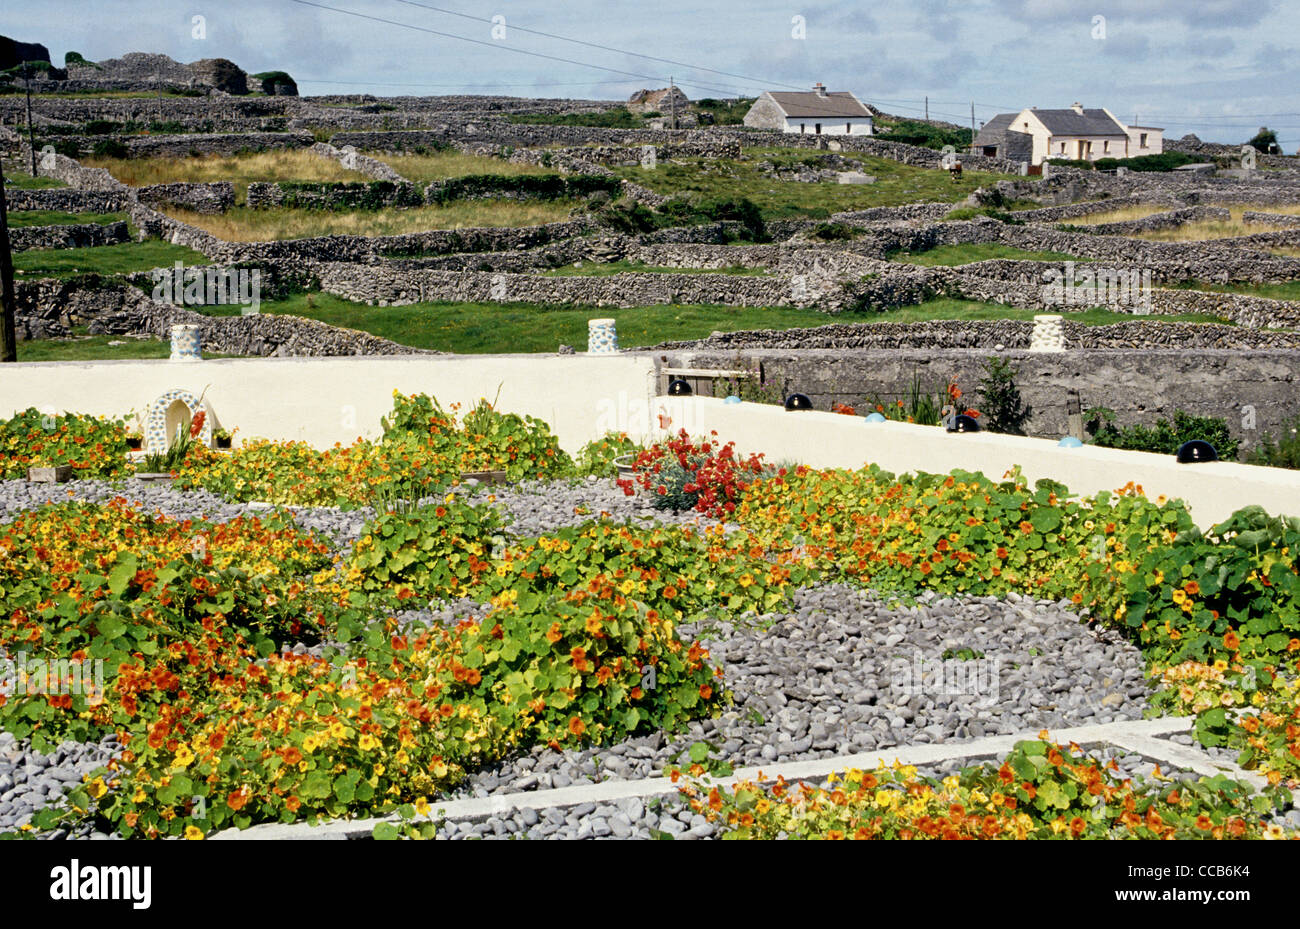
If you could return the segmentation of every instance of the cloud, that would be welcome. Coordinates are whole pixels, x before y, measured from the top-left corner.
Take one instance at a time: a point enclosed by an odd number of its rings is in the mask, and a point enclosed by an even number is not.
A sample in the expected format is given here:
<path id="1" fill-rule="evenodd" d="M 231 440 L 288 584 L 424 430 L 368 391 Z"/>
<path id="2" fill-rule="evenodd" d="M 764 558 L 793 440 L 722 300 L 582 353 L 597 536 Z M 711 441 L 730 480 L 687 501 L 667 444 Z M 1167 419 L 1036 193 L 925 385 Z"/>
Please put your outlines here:
<path id="1" fill-rule="evenodd" d="M 1098 0 L 1085 4 L 1072 0 L 992 0 L 992 5 L 1004 15 L 1031 23 L 1059 23 L 1069 21 L 1091 22 L 1093 15 L 1100 15 L 1146 23 L 1179 22 L 1191 28 L 1212 27 L 1243 29 L 1256 25 L 1280 8 L 1280 0 L 1139 0 Z"/>

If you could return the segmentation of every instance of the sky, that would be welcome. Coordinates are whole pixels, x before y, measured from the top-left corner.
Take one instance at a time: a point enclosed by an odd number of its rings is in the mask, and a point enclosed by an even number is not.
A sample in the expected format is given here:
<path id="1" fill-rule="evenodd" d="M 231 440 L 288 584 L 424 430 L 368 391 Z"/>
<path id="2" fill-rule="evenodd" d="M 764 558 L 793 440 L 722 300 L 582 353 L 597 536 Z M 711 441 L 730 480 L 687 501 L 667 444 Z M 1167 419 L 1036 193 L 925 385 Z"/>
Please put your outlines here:
<path id="1" fill-rule="evenodd" d="M 302 94 L 367 93 L 384 96 L 468 93 L 623 100 L 638 88 L 666 86 L 670 76 L 690 98 L 752 96 L 763 90 L 806 89 L 819 80 L 831 90 L 849 90 L 886 112 L 907 116 L 929 115 L 970 126 L 972 102 L 977 123 L 1025 107 L 1104 106 L 1124 122 L 1165 128 L 1168 139 L 1194 133 L 1206 141 L 1244 142 L 1263 124 L 1275 129 L 1287 153 L 1300 148 L 1300 0 L 919 0 L 833 3 L 792 0 L 603 0 L 119 0 L 6 0 L 0 13 L 0 35 L 46 44 L 56 65 L 70 49 L 96 61 L 132 51 L 162 52 L 184 62 L 211 57 L 229 58 L 247 71 L 285 70 L 297 80 Z"/>

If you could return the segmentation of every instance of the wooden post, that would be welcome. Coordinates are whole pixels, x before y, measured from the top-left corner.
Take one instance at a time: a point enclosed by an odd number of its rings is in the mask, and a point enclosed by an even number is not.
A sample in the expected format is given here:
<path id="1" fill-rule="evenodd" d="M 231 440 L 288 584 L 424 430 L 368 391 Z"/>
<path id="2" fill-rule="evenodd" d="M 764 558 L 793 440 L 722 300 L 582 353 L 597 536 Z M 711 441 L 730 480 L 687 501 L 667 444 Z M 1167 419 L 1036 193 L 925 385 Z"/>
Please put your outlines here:
<path id="1" fill-rule="evenodd" d="M 36 154 L 34 140 L 31 105 L 30 68 L 28 62 L 24 61 L 24 76 L 26 103 L 26 110 L 31 166 L 31 174 L 34 179 L 37 175 Z"/>
<path id="2" fill-rule="evenodd" d="M 7 208 L 2 165 L 0 165 L 0 362 L 17 362 L 16 343 L 16 297 L 14 287 L 14 275 L 7 223 Z"/>
<path id="3" fill-rule="evenodd" d="M 1070 435 L 1082 441 L 1084 440 L 1080 395 L 1077 389 L 1069 388 L 1067 396 L 1067 411 L 1068 431 Z"/>

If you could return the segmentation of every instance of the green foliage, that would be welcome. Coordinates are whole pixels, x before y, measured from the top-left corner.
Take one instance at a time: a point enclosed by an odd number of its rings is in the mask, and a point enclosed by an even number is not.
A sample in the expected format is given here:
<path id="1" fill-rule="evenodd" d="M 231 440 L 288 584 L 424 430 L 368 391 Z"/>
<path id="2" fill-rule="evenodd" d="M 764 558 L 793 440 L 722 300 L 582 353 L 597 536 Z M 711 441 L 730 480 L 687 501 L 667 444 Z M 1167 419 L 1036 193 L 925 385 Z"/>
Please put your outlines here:
<path id="1" fill-rule="evenodd" d="M 745 116 L 752 107 L 756 99 L 743 97 L 735 99 L 702 98 L 694 102 L 693 107 L 702 117 L 706 115 L 711 117 L 714 125 L 742 125 Z"/>
<path id="2" fill-rule="evenodd" d="M 99 70 L 103 69 L 97 64 L 84 58 L 79 52 L 73 51 L 69 51 L 65 53 L 65 68 L 74 65 L 88 66 Z"/>
<path id="3" fill-rule="evenodd" d="M 385 592 L 406 600 L 413 595 L 424 599 L 449 599 L 467 594 L 477 580 L 476 565 L 490 557 L 493 539 L 503 526 L 500 514 L 490 506 L 465 504 L 449 496 L 444 502 L 418 507 L 406 512 L 389 512 L 380 514 L 366 524 L 354 549 L 352 566 L 364 574 L 362 589 L 368 592 Z"/>
<path id="4" fill-rule="evenodd" d="M 643 447 L 625 433 L 609 431 L 600 438 L 592 440 L 585 444 L 575 458 L 575 473 L 580 476 L 614 477 L 619 473 L 615 463 L 618 458 L 635 455 Z"/>
<path id="5" fill-rule="evenodd" d="M 64 413 L 56 416 L 30 408 L 0 423 L 0 479 L 24 478 L 28 467 L 71 466 L 77 479 L 118 477 L 126 474 L 126 425 L 121 420 L 103 419 L 85 415 Z"/>
<path id="6" fill-rule="evenodd" d="M 1268 153 L 1274 150 L 1281 151 L 1275 131 L 1262 126 L 1257 134 L 1246 143 L 1263 153 Z"/>
<path id="7" fill-rule="evenodd" d="M 1173 151 L 1157 154 L 1124 158 L 1100 158 L 1095 160 L 1064 159 L 1052 158 L 1048 159 L 1052 165 L 1087 170 L 1113 171 L 1117 166 L 1140 172 L 1167 172 L 1183 165 L 1204 162 L 1206 157 Z"/>
<path id="8" fill-rule="evenodd" d="M 1126 606 L 1121 619 L 1140 644 L 1148 660 L 1166 666 L 1189 660 L 1254 663 L 1258 670 L 1288 661 L 1292 641 L 1300 638 L 1300 517 L 1269 517 L 1261 506 L 1242 508 L 1204 534 L 1193 526 L 1185 527 L 1170 544 L 1150 546 L 1128 572 L 1120 570 L 1115 577 Z"/>
<path id="9" fill-rule="evenodd" d="M 1251 453 L 1248 461 L 1253 464 L 1283 468 L 1300 469 L 1300 416 L 1296 416 L 1283 425 L 1280 437 L 1275 440 L 1271 433 L 1266 433 L 1261 441 Z"/>
<path id="10" fill-rule="evenodd" d="M 694 198 L 672 198 L 660 207 L 659 213 L 669 221 L 662 225 L 695 225 L 711 222 L 733 221 L 741 223 L 745 229 L 740 238 L 757 242 L 768 239 L 761 210 L 753 201 L 743 198 L 717 198 L 701 200 Z"/>
<path id="11" fill-rule="evenodd" d="M 1220 460 L 1236 460 L 1240 441 L 1230 435 L 1226 421 L 1222 418 L 1194 416 L 1176 409 L 1172 423 L 1162 418 L 1151 428 L 1138 424 L 1122 428 L 1116 427 L 1114 411 L 1104 407 L 1094 407 L 1085 411 L 1087 430 L 1098 446 L 1157 453 L 1172 454 L 1185 442 L 1197 439 L 1206 441 L 1213 446 Z"/>
<path id="12" fill-rule="evenodd" d="M 287 72 L 277 70 L 257 73 L 250 76 L 255 80 L 260 82 L 260 89 L 267 94 L 274 94 L 277 85 L 283 85 L 291 88 L 296 95 L 297 89 L 296 83 Z"/>
<path id="13" fill-rule="evenodd" d="M 982 394 L 981 411 L 984 416 L 984 427 L 990 432 L 1018 435 L 1024 435 L 1024 425 L 1031 415 L 1033 408 L 1023 403 L 1015 378 L 1018 372 L 1007 359 L 991 356 L 984 364 L 985 375 L 979 383 Z"/>
<path id="14" fill-rule="evenodd" d="M 945 145 L 951 145 L 959 152 L 967 150 L 972 142 L 972 131 L 968 128 L 952 128 L 932 125 L 918 120 L 878 120 L 876 137 L 883 141 L 891 141 L 920 146 L 941 151 Z"/>
<path id="15" fill-rule="evenodd" d="M 823 241 L 842 241 L 853 240 L 859 231 L 846 223 L 834 222 L 819 223 L 811 232 L 812 236 Z"/>
<path id="16" fill-rule="evenodd" d="M 112 138 L 97 140 L 92 149 L 93 156 L 107 158 L 130 158 L 130 149 L 122 142 Z"/>

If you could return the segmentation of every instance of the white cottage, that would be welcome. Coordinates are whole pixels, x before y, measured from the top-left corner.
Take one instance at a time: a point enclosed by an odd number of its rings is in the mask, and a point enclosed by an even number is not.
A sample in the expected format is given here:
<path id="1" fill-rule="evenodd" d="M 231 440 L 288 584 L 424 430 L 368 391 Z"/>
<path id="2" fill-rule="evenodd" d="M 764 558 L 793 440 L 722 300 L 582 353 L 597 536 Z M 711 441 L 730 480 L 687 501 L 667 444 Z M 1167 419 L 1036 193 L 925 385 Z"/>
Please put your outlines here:
<path id="1" fill-rule="evenodd" d="M 830 92 L 819 81 L 810 92 L 765 92 L 760 95 L 744 118 L 744 124 L 752 128 L 776 129 L 788 133 L 823 135 L 873 135 L 873 119 L 871 111 L 850 91 Z"/>

